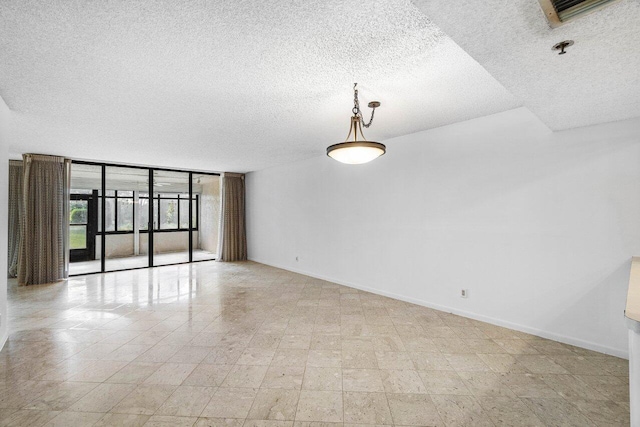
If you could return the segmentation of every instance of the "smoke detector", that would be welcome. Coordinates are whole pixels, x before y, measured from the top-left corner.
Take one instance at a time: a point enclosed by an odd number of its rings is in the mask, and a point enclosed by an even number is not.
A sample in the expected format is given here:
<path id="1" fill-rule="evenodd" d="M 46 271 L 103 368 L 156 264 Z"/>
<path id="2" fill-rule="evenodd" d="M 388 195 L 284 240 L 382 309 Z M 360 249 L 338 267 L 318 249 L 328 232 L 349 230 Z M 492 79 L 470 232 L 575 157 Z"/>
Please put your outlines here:
<path id="1" fill-rule="evenodd" d="M 558 27 L 570 21 L 579 17 L 593 12 L 601 8 L 619 1 L 620 0 L 539 0 L 539 1 L 552 29 Z"/>

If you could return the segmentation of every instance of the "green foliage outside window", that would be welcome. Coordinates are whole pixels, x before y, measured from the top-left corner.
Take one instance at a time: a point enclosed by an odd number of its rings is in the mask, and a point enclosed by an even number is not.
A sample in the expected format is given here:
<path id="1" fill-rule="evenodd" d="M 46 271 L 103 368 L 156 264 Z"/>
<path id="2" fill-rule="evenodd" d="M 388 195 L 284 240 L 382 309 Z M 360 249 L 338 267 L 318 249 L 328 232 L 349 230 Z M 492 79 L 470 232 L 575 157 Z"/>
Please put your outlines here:
<path id="1" fill-rule="evenodd" d="M 70 224 L 82 224 L 87 223 L 87 202 L 82 200 L 78 200 L 76 201 L 71 201 L 70 208 Z"/>
<path id="2" fill-rule="evenodd" d="M 87 209 L 82 209 L 76 208 L 71 211 L 70 216 L 70 221 L 72 224 L 85 223 L 86 223 L 87 219 Z"/>

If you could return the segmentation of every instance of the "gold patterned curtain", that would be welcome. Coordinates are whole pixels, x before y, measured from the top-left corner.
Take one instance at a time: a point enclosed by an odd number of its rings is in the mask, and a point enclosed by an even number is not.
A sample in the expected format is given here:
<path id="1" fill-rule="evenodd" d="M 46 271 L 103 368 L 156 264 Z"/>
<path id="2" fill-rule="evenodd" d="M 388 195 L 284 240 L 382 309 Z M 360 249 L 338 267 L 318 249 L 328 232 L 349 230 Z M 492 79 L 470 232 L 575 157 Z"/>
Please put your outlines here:
<path id="1" fill-rule="evenodd" d="M 245 195 L 244 174 L 223 173 L 222 182 L 222 199 L 220 236 L 218 250 L 218 261 L 239 261 L 247 259 L 247 248 L 245 222 Z"/>
<path id="2" fill-rule="evenodd" d="M 70 162 L 62 157 L 31 154 L 24 154 L 23 159 L 23 219 L 20 226 L 21 236 L 18 264 L 18 281 L 20 285 L 27 285 L 51 283 L 67 277 L 68 267 L 68 220 L 69 178 Z"/>

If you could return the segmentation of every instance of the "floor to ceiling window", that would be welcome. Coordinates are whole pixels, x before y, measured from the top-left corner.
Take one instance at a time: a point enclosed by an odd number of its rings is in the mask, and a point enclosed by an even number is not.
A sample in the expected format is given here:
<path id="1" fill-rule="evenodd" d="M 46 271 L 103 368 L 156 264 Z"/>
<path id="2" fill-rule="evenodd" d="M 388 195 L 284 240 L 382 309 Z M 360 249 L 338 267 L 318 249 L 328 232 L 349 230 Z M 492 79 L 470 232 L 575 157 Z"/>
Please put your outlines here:
<path id="1" fill-rule="evenodd" d="M 216 258 L 218 242 L 219 222 L 221 207 L 221 185 L 220 176 L 207 174 L 196 173 L 192 173 L 192 186 L 193 192 L 197 195 L 194 206 L 197 217 L 193 217 L 198 227 L 198 233 L 195 233 L 191 244 L 193 257 L 194 261 L 212 260 Z"/>
<path id="2" fill-rule="evenodd" d="M 105 166 L 105 182 L 104 215 L 105 220 L 104 241 L 105 271 L 113 271 L 145 267 L 149 266 L 148 259 L 148 247 L 146 239 L 141 239 L 141 234 L 147 231 L 149 178 L 149 170 L 127 167 Z M 141 215 L 145 210 L 147 214 L 145 218 Z M 147 196 L 147 201 L 142 197 Z M 71 173 L 73 178 L 73 167 Z"/>
<path id="3" fill-rule="evenodd" d="M 70 258 L 70 274 L 80 274 L 101 272 L 101 241 L 102 237 L 100 232 L 101 228 L 99 212 L 101 204 L 102 184 L 102 167 L 98 165 L 72 163 L 71 170 L 70 219 L 69 234 Z"/>
<path id="4" fill-rule="evenodd" d="M 70 217 L 70 274 L 73 275 L 130 269 L 216 259 L 220 213 L 220 178 L 217 174 L 93 163 L 74 161 L 71 168 Z"/>
<path id="5" fill-rule="evenodd" d="M 156 170 L 153 174 L 153 190 L 154 220 L 153 255 L 155 265 L 165 265 L 175 263 L 190 262 L 190 238 L 193 238 L 193 233 L 197 233 L 197 222 L 190 217 L 193 207 L 189 205 L 190 195 L 190 173 L 172 171 Z M 162 256 L 166 254 L 172 254 L 172 257 Z"/>

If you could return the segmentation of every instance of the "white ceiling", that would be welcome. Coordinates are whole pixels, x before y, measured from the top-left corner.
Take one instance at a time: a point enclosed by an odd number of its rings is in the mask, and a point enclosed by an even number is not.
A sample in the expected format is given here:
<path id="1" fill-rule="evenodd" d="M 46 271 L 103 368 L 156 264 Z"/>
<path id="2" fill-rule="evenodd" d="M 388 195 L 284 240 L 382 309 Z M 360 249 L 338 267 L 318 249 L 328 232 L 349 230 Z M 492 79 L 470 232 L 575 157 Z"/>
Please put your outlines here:
<path id="1" fill-rule="evenodd" d="M 217 171 L 248 171 L 324 154 L 326 146 L 343 140 L 348 130 L 352 98 L 352 83 L 358 81 L 363 105 L 374 99 L 382 102 L 373 126 L 365 134 L 371 139 L 381 140 L 514 108 L 522 104 L 408 0 L 296 1 L 131 1 L 3 0 L 0 4 L 0 94 L 13 112 L 14 136 L 10 149 L 12 153 L 39 152 L 89 159 Z"/>
<path id="2" fill-rule="evenodd" d="M 383 140 L 526 105 L 554 131 L 640 116 L 640 29 L 640 1 L 626 0 L 554 30 L 550 29 L 536 0 L 456 2 L 439 0 L 410 0 L 297 1 L 129 1 L 3 0 L 0 4 L 0 94 L 12 111 L 14 132 L 11 153 L 36 152 L 64 155 L 76 158 L 214 171 L 249 171 L 324 154 L 325 147 L 346 137 L 352 103 L 352 82 L 359 82 L 362 105 L 373 99 L 383 102 L 373 126 L 364 133 L 372 140 Z M 577 41 L 567 55 L 557 56 L 550 46 L 566 38 Z"/>
<path id="3" fill-rule="evenodd" d="M 537 0 L 492 0 L 459 2 L 448 0 L 414 0 L 416 5 L 545 123 L 553 130 L 558 130 L 619 120 L 640 116 L 640 14 L 640 0 L 622 0 L 596 12 L 579 18 L 555 30 L 549 27 Z M 552 45 L 567 39 L 575 40 L 575 45 L 569 48 L 567 54 L 561 56 L 551 51 Z"/>

